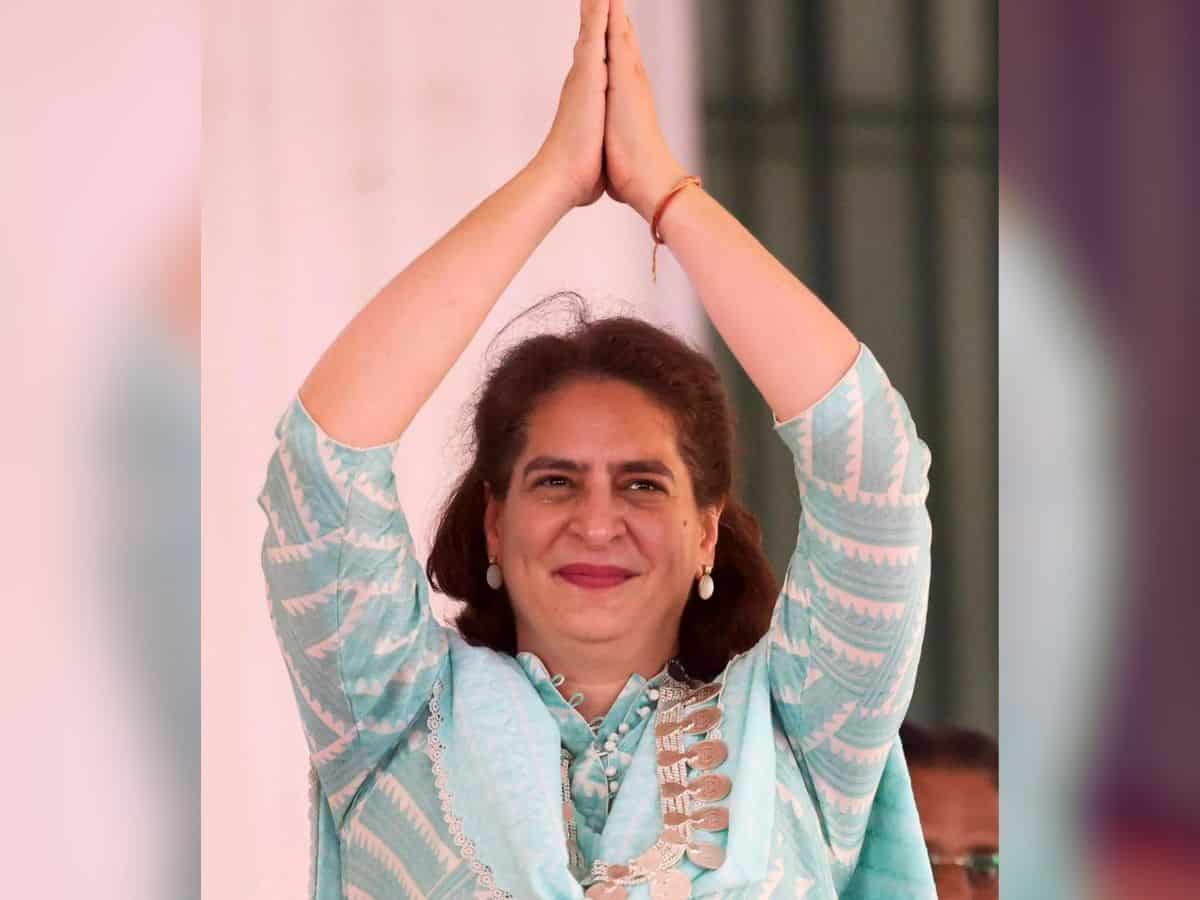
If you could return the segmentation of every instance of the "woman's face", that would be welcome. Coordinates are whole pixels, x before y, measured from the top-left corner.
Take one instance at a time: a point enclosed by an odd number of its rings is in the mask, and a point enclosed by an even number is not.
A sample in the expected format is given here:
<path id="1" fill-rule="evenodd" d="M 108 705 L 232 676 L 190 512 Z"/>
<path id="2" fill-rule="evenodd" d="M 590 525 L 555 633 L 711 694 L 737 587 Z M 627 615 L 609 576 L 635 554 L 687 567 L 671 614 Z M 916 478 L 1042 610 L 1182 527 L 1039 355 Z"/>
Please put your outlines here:
<path id="1" fill-rule="evenodd" d="M 571 381 L 543 399 L 529 417 L 526 446 L 515 464 L 505 500 L 489 498 L 485 519 L 488 549 L 501 567 L 516 617 L 519 649 L 632 639 L 637 644 L 654 643 L 655 636 L 668 635 L 673 643 L 690 590 L 703 565 L 713 562 L 720 509 L 698 510 L 690 475 L 679 453 L 674 424 L 669 414 L 638 388 L 620 380 Z"/>

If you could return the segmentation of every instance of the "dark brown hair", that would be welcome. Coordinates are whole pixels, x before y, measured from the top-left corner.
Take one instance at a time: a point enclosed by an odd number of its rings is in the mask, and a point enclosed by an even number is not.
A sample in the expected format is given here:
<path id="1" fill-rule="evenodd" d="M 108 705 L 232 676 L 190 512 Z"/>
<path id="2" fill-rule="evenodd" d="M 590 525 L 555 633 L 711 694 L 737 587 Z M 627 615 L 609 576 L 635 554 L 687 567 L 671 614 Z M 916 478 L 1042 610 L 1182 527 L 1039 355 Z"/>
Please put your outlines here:
<path id="1" fill-rule="evenodd" d="M 670 414 L 676 426 L 679 453 L 689 470 L 700 509 L 726 502 L 720 519 L 713 573 L 715 592 L 709 600 L 700 600 L 693 589 L 679 628 L 680 660 L 692 677 L 713 679 L 733 656 L 752 647 L 767 630 L 777 591 L 773 573 L 761 546 L 761 531 L 753 515 L 730 496 L 733 482 L 734 421 L 719 374 L 710 360 L 672 335 L 641 320 L 625 316 L 591 319 L 581 297 L 569 292 L 548 297 L 529 312 L 565 298 L 575 303 L 574 324 L 564 333 L 541 333 L 507 349 L 484 383 L 474 408 L 471 435 L 471 462 L 444 507 L 427 564 L 427 573 L 435 588 L 466 604 L 455 623 L 466 642 L 515 655 L 515 621 L 506 588 L 491 590 L 484 579 L 488 562 L 484 527 L 485 483 L 499 500 L 506 497 L 515 463 L 524 449 L 529 417 L 541 399 L 570 381 L 582 378 L 615 379 L 638 387 Z"/>

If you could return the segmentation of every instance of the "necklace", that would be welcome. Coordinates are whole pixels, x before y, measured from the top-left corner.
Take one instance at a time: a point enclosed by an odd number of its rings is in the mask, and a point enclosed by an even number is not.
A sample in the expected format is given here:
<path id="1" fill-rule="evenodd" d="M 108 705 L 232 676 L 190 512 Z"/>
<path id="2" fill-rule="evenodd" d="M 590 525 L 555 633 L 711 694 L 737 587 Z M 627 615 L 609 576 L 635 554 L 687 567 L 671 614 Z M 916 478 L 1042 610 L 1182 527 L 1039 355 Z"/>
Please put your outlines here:
<path id="1" fill-rule="evenodd" d="M 661 835 L 649 849 L 626 863 L 611 863 L 597 860 L 587 873 L 579 845 L 569 778 L 570 753 L 563 747 L 561 771 L 567 851 L 572 870 L 585 886 L 588 900 L 626 900 L 629 885 L 648 883 L 652 900 L 686 900 L 691 897 L 691 879 L 678 867 L 684 856 L 700 868 L 716 869 L 724 862 L 725 852 L 721 845 L 696 839 L 695 833 L 727 830 L 730 826 L 728 807 L 708 805 L 728 797 L 733 785 L 729 776 L 712 771 L 727 761 L 728 749 L 720 733 L 722 681 L 706 683 L 690 680 L 678 665 L 671 665 L 658 691 L 658 706 L 654 718 L 656 765 L 663 825 Z M 684 737 L 703 734 L 706 738 L 686 747 Z M 688 781 L 690 769 L 702 773 Z"/>

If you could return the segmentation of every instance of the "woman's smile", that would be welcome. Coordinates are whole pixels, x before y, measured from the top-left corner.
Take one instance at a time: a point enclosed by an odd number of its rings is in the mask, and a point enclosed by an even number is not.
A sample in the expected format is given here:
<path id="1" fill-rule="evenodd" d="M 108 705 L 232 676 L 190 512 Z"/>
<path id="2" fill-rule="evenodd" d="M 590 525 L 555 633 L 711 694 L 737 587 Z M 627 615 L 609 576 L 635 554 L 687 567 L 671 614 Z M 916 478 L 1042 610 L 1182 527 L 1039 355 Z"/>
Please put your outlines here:
<path id="1" fill-rule="evenodd" d="M 636 573 L 621 567 L 589 564 L 585 563 L 571 563 L 554 571 L 554 575 L 575 586 L 591 590 L 603 590 L 618 586 L 635 577 Z"/>

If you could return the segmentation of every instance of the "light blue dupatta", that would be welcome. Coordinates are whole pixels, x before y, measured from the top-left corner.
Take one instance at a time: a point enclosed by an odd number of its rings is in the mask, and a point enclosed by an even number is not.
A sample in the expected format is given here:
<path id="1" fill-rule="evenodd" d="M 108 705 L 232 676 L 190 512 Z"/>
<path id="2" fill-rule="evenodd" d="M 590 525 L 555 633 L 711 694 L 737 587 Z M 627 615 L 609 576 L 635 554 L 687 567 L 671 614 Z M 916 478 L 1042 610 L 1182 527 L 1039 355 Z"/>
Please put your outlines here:
<path id="1" fill-rule="evenodd" d="M 569 871 L 564 829 L 558 726 L 517 661 L 489 649 L 471 646 L 450 632 L 450 665 L 437 693 L 436 738 L 430 742 L 441 799 L 457 841 L 460 832 L 464 853 L 480 870 L 481 886 L 494 887 L 518 899 L 581 900 L 584 890 Z M 764 641 L 730 662 L 724 673 L 722 739 L 729 745 L 729 759 L 718 769 L 733 778 L 733 789 L 726 802 L 730 811 L 730 830 L 699 838 L 725 844 L 727 856 L 721 868 L 706 872 L 685 859 L 679 866 L 693 881 L 693 897 L 748 886 L 765 879 L 774 820 L 775 757 Z M 601 837 L 600 857 L 609 862 L 626 862 L 653 844 L 662 830 L 653 729 L 644 729 Z M 646 885 L 634 886 L 630 898 L 648 898 Z"/>

